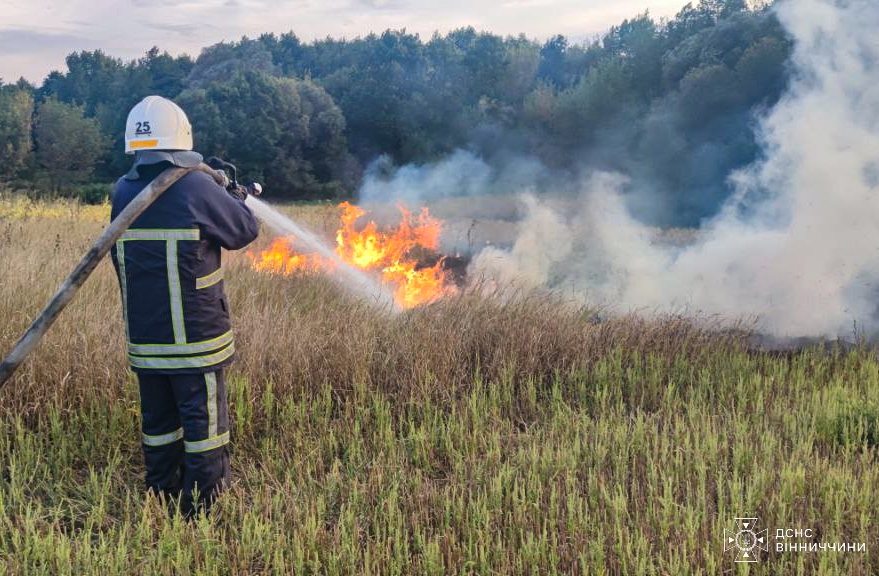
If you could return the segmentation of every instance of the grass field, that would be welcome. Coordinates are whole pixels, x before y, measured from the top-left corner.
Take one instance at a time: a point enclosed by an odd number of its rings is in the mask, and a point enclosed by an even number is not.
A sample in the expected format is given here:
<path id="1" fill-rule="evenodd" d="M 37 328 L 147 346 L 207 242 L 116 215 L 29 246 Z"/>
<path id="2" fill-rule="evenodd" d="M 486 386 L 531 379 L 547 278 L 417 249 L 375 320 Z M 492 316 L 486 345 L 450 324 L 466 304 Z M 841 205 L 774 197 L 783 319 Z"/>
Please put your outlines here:
<path id="1" fill-rule="evenodd" d="M 505 304 L 469 295 L 392 316 L 358 302 L 320 277 L 275 277 L 252 272 L 245 257 L 233 254 L 225 264 L 240 353 L 229 377 L 235 485 L 218 504 L 214 515 L 191 525 L 168 516 L 159 503 L 142 495 L 137 392 L 125 363 L 118 288 L 109 262 L 104 262 L 37 351 L 0 394 L 0 574 L 633 574 L 870 574 L 879 572 L 879 465 L 879 367 L 874 350 L 806 351 L 787 356 L 748 352 L 740 333 L 713 331 L 685 319 L 597 321 L 591 312 L 536 295 Z M 106 210 L 58 204 L 25 205 L 5 198 L 0 205 L 0 348 L 6 352 L 100 231 Z M 755 564 L 735 564 L 735 552 L 723 553 L 723 534 L 742 516 L 759 516 L 758 528 L 769 528 L 770 550 Z M 794 542 L 866 543 L 866 552 L 775 552 L 775 528 L 813 529 L 814 538 Z M 320 224 L 321 209 L 311 207 L 305 216 Z"/>

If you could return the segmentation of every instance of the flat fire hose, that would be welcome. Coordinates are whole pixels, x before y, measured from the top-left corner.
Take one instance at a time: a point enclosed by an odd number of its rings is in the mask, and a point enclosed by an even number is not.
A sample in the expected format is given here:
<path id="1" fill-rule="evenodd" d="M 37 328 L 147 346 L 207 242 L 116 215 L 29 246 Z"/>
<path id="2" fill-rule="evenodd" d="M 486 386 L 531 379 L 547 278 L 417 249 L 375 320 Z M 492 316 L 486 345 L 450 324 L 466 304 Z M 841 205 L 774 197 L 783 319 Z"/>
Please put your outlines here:
<path id="1" fill-rule="evenodd" d="M 114 244 L 140 215 L 160 196 L 177 181 L 188 173 L 198 170 L 208 173 L 219 183 L 224 181 L 224 177 L 203 163 L 193 168 L 169 168 L 162 172 L 142 190 L 108 226 L 84 256 L 41 313 L 26 331 L 0 365 L 0 389 L 8 381 L 20 365 L 38 344 L 51 326 Z"/>

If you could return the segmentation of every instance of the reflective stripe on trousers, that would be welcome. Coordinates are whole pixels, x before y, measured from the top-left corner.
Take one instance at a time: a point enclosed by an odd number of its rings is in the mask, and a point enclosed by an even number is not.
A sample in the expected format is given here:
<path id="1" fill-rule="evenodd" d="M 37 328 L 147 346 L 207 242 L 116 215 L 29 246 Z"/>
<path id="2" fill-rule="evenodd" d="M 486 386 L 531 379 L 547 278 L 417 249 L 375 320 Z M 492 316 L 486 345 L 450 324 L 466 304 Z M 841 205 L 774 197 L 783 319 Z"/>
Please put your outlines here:
<path id="1" fill-rule="evenodd" d="M 218 383 L 217 372 L 204 373 L 205 399 L 205 408 L 207 415 L 207 433 L 205 439 L 191 440 L 184 440 L 185 451 L 191 453 L 198 453 L 213 450 L 229 443 L 230 435 L 228 429 L 228 414 L 225 417 L 224 431 L 220 430 L 219 412 L 220 402 L 218 396 L 219 392 L 223 394 L 222 403 L 225 413 L 226 409 L 225 387 L 223 385 L 222 390 L 218 390 Z"/>
<path id="2" fill-rule="evenodd" d="M 229 442 L 229 420 L 223 369 L 203 374 L 190 374 L 170 375 L 147 373 L 138 373 L 143 424 L 142 433 L 147 486 L 157 491 L 172 493 L 181 492 L 186 500 L 196 490 L 205 498 L 210 498 L 229 478 L 229 457 L 226 446 Z"/>
<path id="3" fill-rule="evenodd" d="M 176 430 L 167 434 L 151 435 L 142 432 L 142 442 L 144 445 L 156 447 L 171 444 L 184 438 L 184 432 L 182 426 Z"/>

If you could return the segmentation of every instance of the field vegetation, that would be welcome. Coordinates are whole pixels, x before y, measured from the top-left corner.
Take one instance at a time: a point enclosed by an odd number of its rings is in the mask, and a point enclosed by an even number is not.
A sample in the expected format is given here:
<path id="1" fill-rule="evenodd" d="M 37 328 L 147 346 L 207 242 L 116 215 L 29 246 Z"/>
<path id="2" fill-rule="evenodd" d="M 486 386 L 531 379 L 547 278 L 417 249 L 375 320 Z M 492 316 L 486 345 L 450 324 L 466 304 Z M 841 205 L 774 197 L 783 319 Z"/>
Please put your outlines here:
<path id="1" fill-rule="evenodd" d="M 102 264 L 38 350 L 0 394 L 0 574 L 557 574 L 871 574 L 879 571 L 877 511 L 879 420 L 879 367 L 874 349 L 817 348 L 776 355 L 749 350 L 745 332 L 685 318 L 612 317 L 536 293 L 505 302 L 468 293 L 394 316 L 353 297 L 320 276 L 279 277 L 252 271 L 245 255 L 228 257 L 226 276 L 240 352 L 229 377 L 235 483 L 210 516 L 188 525 L 142 493 L 137 390 L 125 362 L 118 288 L 109 261 Z M 67 204 L 23 204 L 0 199 L 0 350 L 7 351 L 103 227 L 100 209 Z M 754 565 L 735 565 L 733 552 L 723 553 L 723 530 L 735 528 L 734 517 L 759 516 L 759 527 L 813 528 L 816 542 L 865 542 L 866 553 L 775 553 L 774 546 Z M 321 207 L 309 207 L 304 217 L 321 219 Z"/>

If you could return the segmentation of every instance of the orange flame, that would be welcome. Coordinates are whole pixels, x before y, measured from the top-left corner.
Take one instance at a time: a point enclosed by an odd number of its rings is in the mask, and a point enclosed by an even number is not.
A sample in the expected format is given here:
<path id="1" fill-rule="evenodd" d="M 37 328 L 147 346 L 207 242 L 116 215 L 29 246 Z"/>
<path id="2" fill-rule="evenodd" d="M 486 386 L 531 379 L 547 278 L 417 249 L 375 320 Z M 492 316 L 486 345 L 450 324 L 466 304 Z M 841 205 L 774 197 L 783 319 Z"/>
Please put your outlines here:
<path id="1" fill-rule="evenodd" d="M 252 268 L 257 271 L 288 275 L 298 272 L 314 272 L 330 268 L 335 264 L 330 260 L 326 260 L 315 254 L 299 254 L 293 248 L 295 241 L 293 237 L 275 238 L 269 248 L 257 254 L 248 251 L 247 255 L 252 259 Z"/>
<path id="2" fill-rule="evenodd" d="M 383 230 L 372 220 L 358 229 L 357 222 L 367 214 L 364 210 L 347 202 L 339 204 L 341 224 L 336 233 L 336 253 L 342 261 L 362 270 L 374 272 L 386 283 L 393 287 L 395 300 L 400 307 L 409 308 L 434 301 L 457 290 L 443 268 L 442 258 L 429 268 L 419 265 L 419 257 L 437 253 L 443 223 L 430 215 L 426 207 L 416 216 L 400 205 L 401 221 L 395 228 Z M 258 254 L 248 253 L 254 270 L 285 275 L 331 271 L 336 266 L 333 261 L 314 254 L 303 254 L 294 250 L 294 238 L 278 238 L 266 249 Z"/>

